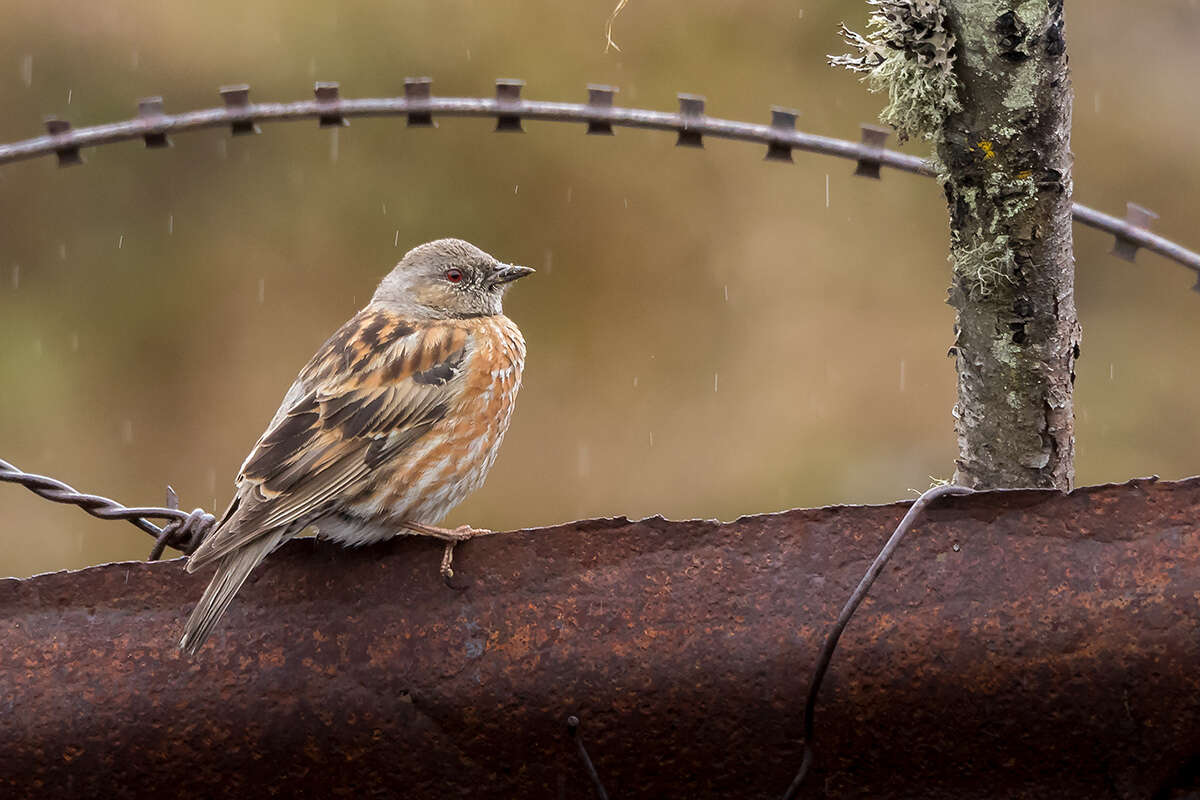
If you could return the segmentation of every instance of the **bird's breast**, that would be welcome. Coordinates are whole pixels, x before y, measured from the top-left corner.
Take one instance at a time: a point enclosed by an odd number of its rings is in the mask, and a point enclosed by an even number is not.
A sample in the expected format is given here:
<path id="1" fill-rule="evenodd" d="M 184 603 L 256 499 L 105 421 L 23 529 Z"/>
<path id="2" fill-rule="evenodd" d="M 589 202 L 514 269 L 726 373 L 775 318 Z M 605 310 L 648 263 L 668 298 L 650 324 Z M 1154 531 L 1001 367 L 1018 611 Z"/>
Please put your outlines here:
<path id="1" fill-rule="evenodd" d="M 504 316 L 481 318 L 473 322 L 471 355 L 464 364 L 463 387 L 457 401 L 440 421 L 410 449 L 395 459 L 375 495 L 378 513 L 396 520 L 406 519 L 435 525 L 455 506 L 482 485 L 497 456 L 504 435 L 510 423 L 521 381 L 525 357 L 525 344 L 518 327 Z"/>

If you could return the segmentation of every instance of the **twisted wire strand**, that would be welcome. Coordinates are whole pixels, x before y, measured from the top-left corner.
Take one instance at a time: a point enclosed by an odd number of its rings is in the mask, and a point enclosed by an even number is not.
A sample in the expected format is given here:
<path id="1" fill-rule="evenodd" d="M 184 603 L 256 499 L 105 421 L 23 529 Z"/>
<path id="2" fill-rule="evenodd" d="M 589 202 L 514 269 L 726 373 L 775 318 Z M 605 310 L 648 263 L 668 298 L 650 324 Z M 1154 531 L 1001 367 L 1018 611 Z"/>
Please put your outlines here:
<path id="1" fill-rule="evenodd" d="M 188 513 L 178 508 L 174 491 L 168 488 L 168 507 L 127 507 L 107 497 L 80 492 L 64 482 L 47 476 L 24 472 L 9 462 L 0 459 L 0 481 L 23 486 L 42 498 L 58 503 L 73 505 L 100 519 L 127 521 L 156 540 L 148 559 L 152 561 L 160 559 L 166 547 L 171 546 L 189 555 L 216 522 L 215 517 L 201 508 Z M 167 524 L 161 527 L 153 523 L 151 519 L 167 520 Z"/>

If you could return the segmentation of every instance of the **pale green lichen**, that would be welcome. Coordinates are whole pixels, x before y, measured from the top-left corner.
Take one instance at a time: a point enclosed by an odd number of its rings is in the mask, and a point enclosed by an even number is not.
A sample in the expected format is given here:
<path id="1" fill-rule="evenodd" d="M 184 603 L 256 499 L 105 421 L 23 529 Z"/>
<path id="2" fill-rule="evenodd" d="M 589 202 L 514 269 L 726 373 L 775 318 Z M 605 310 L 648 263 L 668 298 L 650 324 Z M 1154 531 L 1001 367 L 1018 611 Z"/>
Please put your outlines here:
<path id="1" fill-rule="evenodd" d="M 955 272 L 965 279 L 966 287 L 973 295 L 981 297 L 991 294 L 1001 282 L 1013 283 L 1016 269 L 1015 258 L 1006 235 L 993 236 L 980 236 L 971 242 L 964 242 L 957 238 L 952 242 L 951 257 Z"/>
<path id="2" fill-rule="evenodd" d="M 941 0 L 867 0 L 875 8 L 868 20 L 868 34 L 864 36 L 850 30 L 843 24 L 840 30 L 848 45 L 857 50 L 857 55 L 829 56 L 829 64 L 863 73 L 871 92 L 887 92 L 890 101 L 880 113 L 881 121 L 894 127 L 902 140 L 912 137 L 933 138 L 938 135 L 947 116 L 961 109 L 954 70 L 956 38 L 946 27 L 946 8 Z"/>

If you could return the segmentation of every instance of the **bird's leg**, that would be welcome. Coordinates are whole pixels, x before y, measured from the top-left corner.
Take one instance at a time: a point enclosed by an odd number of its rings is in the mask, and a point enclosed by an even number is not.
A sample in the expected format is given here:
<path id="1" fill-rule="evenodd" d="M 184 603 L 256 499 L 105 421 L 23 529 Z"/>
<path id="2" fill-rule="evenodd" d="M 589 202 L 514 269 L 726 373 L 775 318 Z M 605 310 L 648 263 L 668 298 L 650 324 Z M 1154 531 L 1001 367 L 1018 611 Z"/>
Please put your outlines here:
<path id="1" fill-rule="evenodd" d="M 453 529 L 448 529 L 416 522 L 404 522 L 404 526 L 415 533 L 439 539 L 445 542 L 445 547 L 441 564 L 440 572 L 444 580 L 448 582 L 454 575 L 452 564 L 454 547 L 459 542 L 480 536 L 491 535 L 494 531 L 483 529 L 475 529 L 468 525 L 463 525 Z"/>

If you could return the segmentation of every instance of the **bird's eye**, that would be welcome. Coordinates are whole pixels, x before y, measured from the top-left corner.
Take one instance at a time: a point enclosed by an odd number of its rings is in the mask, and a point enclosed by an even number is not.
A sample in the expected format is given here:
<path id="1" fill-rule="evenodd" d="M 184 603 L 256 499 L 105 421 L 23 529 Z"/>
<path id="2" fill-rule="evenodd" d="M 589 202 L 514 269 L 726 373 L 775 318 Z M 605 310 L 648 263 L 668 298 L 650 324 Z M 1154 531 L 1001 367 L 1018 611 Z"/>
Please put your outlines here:
<path id="1" fill-rule="evenodd" d="M 445 272 L 445 279 L 451 283 L 460 283 L 463 279 L 464 276 L 461 270 L 452 268 Z"/>

